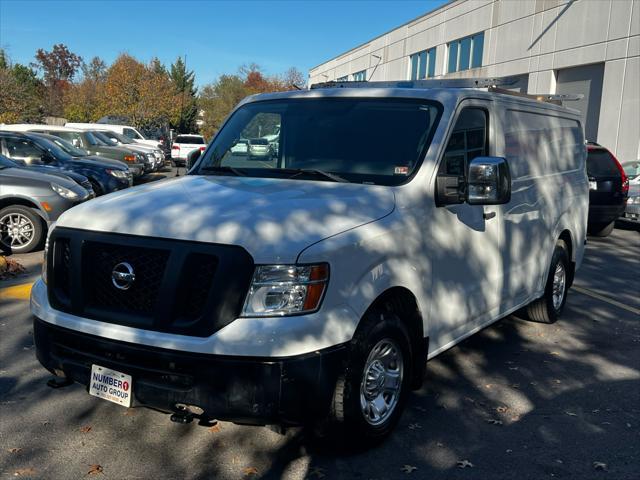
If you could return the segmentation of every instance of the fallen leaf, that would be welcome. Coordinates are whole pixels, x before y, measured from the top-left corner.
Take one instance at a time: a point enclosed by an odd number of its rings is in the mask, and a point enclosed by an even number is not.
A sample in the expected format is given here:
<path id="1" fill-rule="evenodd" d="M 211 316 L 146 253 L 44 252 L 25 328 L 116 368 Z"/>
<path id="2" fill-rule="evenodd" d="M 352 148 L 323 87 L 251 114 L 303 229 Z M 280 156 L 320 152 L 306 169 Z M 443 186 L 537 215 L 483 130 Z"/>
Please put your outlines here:
<path id="1" fill-rule="evenodd" d="M 499 413 L 503 413 L 507 412 L 508 408 L 509 407 L 503 406 L 498 406 L 496 409 L 497 412 Z"/>
<path id="2" fill-rule="evenodd" d="M 406 464 L 401 467 L 401 471 L 407 474 L 410 474 L 414 472 L 418 468 L 415 466 Z"/>
<path id="3" fill-rule="evenodd" d="M 575 417 L 579 416 L 577 414 L 569 411 L 565 411 L 564 413 L 569 416 Z"/>
<path id="4" fill-rule="evenodd" d="M 507 448 L 506 453 L 511 453 L 514 451 L 512 449 L 508 449 Z"/>
<path id="5" fill-rule="evenodd" d="M 221 431 L 221 428 L 219 424 L 216 424 L 208 428 L 208 431 L 211 433 L 216 433 Z"/>
<path id="6" fill-rule="evenodd" d="M 420 429 L 422 428 L 420 424 L 416 423 L 412 423 L 408 425 L 408 428 L 412 430 Z"/>
<path id="7" fill-rule="evenodd" d="M 9 452 L 13 454 L 14 454 L 18 453 L 22 451 L 22 448 L 11 448 L 7 450 Z"/>
<path id="8" fill-rule="evenodd" d="M 607 471 L 608 469 L 608 467 L 606 463 L 596 461 L 594 462 L 593 463 L 593 468 L 596 470 L 603 471 Z"/>
<path id="9" fill-rule="evenodd" d="M 135 410 L 133 408 L 129 408 L 122 414 L 125 416 L 131 416 L 135 415 Z"/>
<path id="10" fill-rule="evenodd" d="M 601 425 L 611 425 L 611 423 L 606 421 L 605 422 L 601 422 Z"/>
<path id="11" fill-rule="evenodd" d="M 258 469 L 255 467 L 247 467 L 243 468 L 243 473 L 245 476 L 249 476 L 258 475 Z"/>
<path id="12" fill-rule="evenodd" d="M 319 467 L 315 466 L 317 467 L 312 467 L 309 473 L 309 476 L 314 476 L 317 478 L 323 478 L 326 476 L 325 471 L 323 468 Z"/>
<path id="13" fill-rule="evenodd" d="M 33 476 L 36 472 L 35 468 L 27 467 L 29 468 L 25 468 L 19 469 L 14 472 L 14 476 Z"/>
<path id="14" fill-rule="evenodd" d="M 559 356 L 560 354 L 559 352 L 555 351 L 550 351 L 552 352 L 548 352 L 552 355 Z"/>
<path id="15" fill-rule="evenodd" d="M 560 459 L 556 459 L 556 461 L 555 459 L 556 463 L 561 464 L 563 464 L 563 461 Z"/>
<path id="16" fill-rule="evenodd" d="M 43 422 L 40 424 L 43 426 L 47 426 L 51 423 L 48 420 Z"/>
<path id="17" fill-rule="evenodd" d="M 87 433 L 91 431 L 92 429 L 92 427 L 88 425 L 87 425 L 80 428 L 80 432 L 85 433 Z"/>
<path id="18" fill-rule="evenodd" d="M 92 464 L 94 465 L 90 465 L 90 467 L 87 473 L 87 475 L 93 475 L 102 474 L 103 472 L 103 468 L 101 465 L 97 464 Z"/>
<path id="19" fill-rule="evenodd" d="M 464 459 L 465 460 L 459 460 L 457 463 L 458 468 L 465 468 L 470 467 L 468 468 L 473 468 L 475 465 L 468 460 Z"/>
<path id="20" fill-rule="evenodd" d="M 495 425 L 502 425 L 503 423 L 502 421 L 493 419 L 487 419 L 486 422 Z"/>
<path id="21" fill-rule="evenodd" d="M 561 380 L 557 379 L 554 379 L 553 382 L 557 384 L 561 384 L 562 383 Z"/>

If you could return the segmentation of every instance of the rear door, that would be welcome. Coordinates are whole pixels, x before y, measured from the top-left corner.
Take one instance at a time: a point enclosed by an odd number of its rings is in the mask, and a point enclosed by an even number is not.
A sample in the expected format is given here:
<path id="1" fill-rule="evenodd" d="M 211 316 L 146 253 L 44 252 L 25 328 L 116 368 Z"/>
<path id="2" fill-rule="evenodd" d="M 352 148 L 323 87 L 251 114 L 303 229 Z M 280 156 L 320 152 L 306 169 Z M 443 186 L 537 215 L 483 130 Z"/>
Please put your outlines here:
<path id="1" fill-rule="evenodd" d="M 589 197 L 590 205 L 619 205 L 623 200 L 622 177 L 615 160 L 612 156 L 606 149 L 589 147 L 588 151 L 587 160 L 587 173 L 589 181 Z"/>

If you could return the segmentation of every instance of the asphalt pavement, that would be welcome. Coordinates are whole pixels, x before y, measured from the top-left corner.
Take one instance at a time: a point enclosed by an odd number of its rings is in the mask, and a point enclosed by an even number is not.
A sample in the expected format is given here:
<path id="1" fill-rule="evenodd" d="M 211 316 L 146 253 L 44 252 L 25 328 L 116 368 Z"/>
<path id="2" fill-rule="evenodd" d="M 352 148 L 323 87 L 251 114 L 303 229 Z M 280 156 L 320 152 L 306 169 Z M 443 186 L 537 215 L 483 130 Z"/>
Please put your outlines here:
<path id="1" fill-rule="evenodd" d="M 81 385 L 54 390 L 45 385 L 50 376 L 35 360 L 31 319 L 24 293 L 2 294 L 5 284 L 0 282 L 0 479 L 12 477 L 67 479 L 91 477 L 109 479 L 390 479 L 639 479 L 640 471 L 640 232 L 628 228 L 615 230 L 609 238 L 589 240 L 584 265 L 578 273 L 574 289 L 570 291 L 563 318 L 554 325 L 531 324 L 513 316 L 499 322 L 429 362 L 425 387 L 412 394 L 397 429 L 383 445 L 368 451 L 342 451 L 316 440 L 307 430 L 293 429 L 282 435 L 266 428 L 237 426 L 223 421 L 210 428 L 192 424 L 180 425 L 170 422 L 168 415 L 145 409 L 127 409 L 90 396 Z M 12 281 L 12 288 L 28 282 L 37 274 L 39 254 L 32 254 L 27 274 Z"/>

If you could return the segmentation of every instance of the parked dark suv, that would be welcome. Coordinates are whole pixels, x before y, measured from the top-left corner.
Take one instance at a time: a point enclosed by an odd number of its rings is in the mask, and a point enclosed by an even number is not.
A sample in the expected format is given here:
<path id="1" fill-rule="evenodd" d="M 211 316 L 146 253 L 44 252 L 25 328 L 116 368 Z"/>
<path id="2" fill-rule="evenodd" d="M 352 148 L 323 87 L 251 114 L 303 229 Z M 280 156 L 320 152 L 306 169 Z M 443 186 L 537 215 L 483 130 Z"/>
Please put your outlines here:
<path id="1" fill-rule="evenodd" d="M 55 169 L 77 173 L 87 177 L 95 194 L 99 195 L 123 189 L 132 185 L 132 177 L 126 165 L 122 162 L 105 158 L 89 160 L 73 156 L 61 148 L 55 141 L 57 137 L 33 133 L 0 132 L 0 152 L 10 159 L 18 161 L 28 166 L 34 165 L 42 167 L 54 167 Z"/>
<path id="2" fill-rule="evenodd" d="M 587 147 L 588 151 L 587 162 L 587 172 L 590 190 L 589 197 L 588 232 L 592 235 L 604 237 L 609 235 L 614 228 L 615 220 L 622 215 L 625 209 L 629 187 L 629 181 L 621 165 L 613 154 L 607 149 L 599 144 L 590 142 Z"/>
<path id="3" fill-rule="evenodd" d="M 57 219 L 60 214 L 77 204 L 89 199 L 92 195 L 71 179 L 60 174 L 50 175 L 30 169 L 19 167 L 12 161 L 0 155 L 0 249 L 12 253 L 26 253 L 41 247 L 45 239 L 48 225 Z"/>

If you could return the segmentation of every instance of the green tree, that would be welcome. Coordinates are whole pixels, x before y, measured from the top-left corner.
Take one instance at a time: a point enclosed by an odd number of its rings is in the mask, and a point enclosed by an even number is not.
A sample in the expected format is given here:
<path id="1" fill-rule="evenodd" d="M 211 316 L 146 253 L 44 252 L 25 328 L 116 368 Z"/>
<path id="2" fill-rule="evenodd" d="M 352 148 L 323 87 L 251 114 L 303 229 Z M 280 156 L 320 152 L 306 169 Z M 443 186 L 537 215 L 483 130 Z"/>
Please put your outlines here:
<path id="1" fill-rule="evenodd" d="M 195 131 L 197 127 L 196 122 L 198 112 L 197 103 L 197 90 L 195 87 L 195 72 L 187 70 L 185 63 L 179 56 L 171 66 L 169 74 L 176 93 L 179 99 L 179 114 L 177 122 L 173 122 L 178 133 L 190 133 Z"/>
<path id="2" fill-rule="evenodd" d="M 204 111 L 202 133 L 207 139 L 211 138 L 220 127 L 225 118 L 240 101 L 250 93 L 243 78 L 237 75 L 223 75 L 216 81 L 203 87 L 199 100 L 200 108 Z"/>

